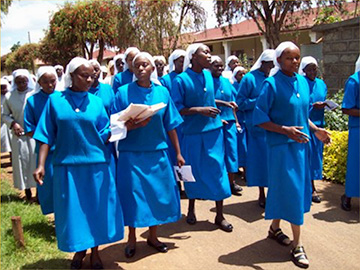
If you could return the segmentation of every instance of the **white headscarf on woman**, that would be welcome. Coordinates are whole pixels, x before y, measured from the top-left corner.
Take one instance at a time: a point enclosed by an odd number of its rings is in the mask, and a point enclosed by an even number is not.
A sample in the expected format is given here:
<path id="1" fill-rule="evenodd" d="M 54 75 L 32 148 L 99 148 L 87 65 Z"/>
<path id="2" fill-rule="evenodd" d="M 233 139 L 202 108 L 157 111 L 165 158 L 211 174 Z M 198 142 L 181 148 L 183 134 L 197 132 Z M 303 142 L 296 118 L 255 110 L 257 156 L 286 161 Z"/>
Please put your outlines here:
<path id="1" fill-rule="evenodd" d="M 222 61 L 222 60 L 219 56 L 215 55 L 212 55 L 211 58 L 211 64 L 215 61 Z"/>
<path id="2" fill-rule="evenodd" d="M 273 62 L 274 62 L 275 67 L 270 71 L 269 77 L 272 76 L 273 76 L 281 69 L 280 65 L 277 60 L 278 57 L 280 57 L 284 50 L 288 48 L 295 48 L 299 49 L 293 42 L 289 41 L 286 41 L 279 44 L 275 51 L 274 58 Z"/>
<path id="3" fill-rule="evenodd" d="M 193 55 L 198 49 L 200 47 L 204 45 L 203 43 L 195 43 L 190 45 L 189 45 L 186 51 L 185 59 L 184 60 L 183 71 L 184 71 L 189 67 L 191 67 L 191 60 Z"/>
<path id="4" fill-rule="evenodd" d="M 355 67 L 355 73 L 360 71 L 360 54 L 356 62 Z"/>
<path id="5" fill-rule="evenodd" d="M 310 64 L 315 64 L 318 68 L 318 64 L 317 61 L 314 57 L 310 56 L 306 56 L 302 58 L 298 71 L 298 74 L 304 76 L 306 75 L 304 71 L 303 71 L 306 67 L 306 66 Z"/>
<path id="6" fill-rule="evenodd" d="M 150 81 L 151 81 L 156 84 L 161 85 L 160 81 L 158 79 L 157 71 L 155 65 L 154 59 L 153 58 L 149 53 L 145 52 L 139 52 L 134 58 L 132 63 L 134 66 L 135 60 L 139 57 L 144 57 L 148 59 L 153 67 L 154 67 L 154 71 L 151 74 Z M 138 80 L 134 73 L 133 78 L 133 82 Z"/>
<path id="7" fill-rule="evenodd" d="M 237 60 L 239 61 L 238 57 L 234 56 L 236 55 L 232 55 L 230 56 L 226 59 L 226 63 L 224 71 L 231 71 L 231 67 L 230 69 L 229 64 L 232 60 Z"/>
<path id="8" fill-rule="evenodd" d="M 172 52 L 168 60 L 169 62 L 169 73 L 175 70 L 175 68 L 174 61 L 178 59 L 178 58 L 182 56 L 185 57 L 186 53 L 186 51 L 185 50 L 177 49 L 173 52 Z"/>
<path id="9" fill-rule="evenodd" d="M 89 60 L 90 65 L 91 64 L 94 64 L 98 66 L 100 70 L 99 81 L 100 82 L 104 81 L 102 79 L 103 74 L 101 66 L 99 62 L 95 59 L 93 59 Z"/>
<path id="10" fill-rule="evenodd" d="M 36 75 L 36 81 L 35 92 L 39 92 L 41 89 L 41 87 L 39 83 L 40 78 L 46 73 L 52 74 L 55 75 L 56 79 L 56 83 L 58 79 L 58 77 L 56 71 L 56 69 L 52 66 L 43 66 L 39 68 Z"/>
<path id="11" fill-rule="evenodd" d="M 1 78 L 1 85 L 6 85 L 7 87 L 7 91 L 10 92 L 11 86 L 9 82 L 5 78 Z"/>
<path id="12" fill-rule="evenodd" d="M 65 89 L 71 86 L 72 86 L 72 79 L 70 74 L 74 72 L 76 69 L 82 65 L 86 65 L 86 66 L 90 64 L 88 60 L 84 58 L 80 57 L 74 57 L 67 66 L 66 68 L 65 77 Z"/>
<path id="13" fill-rule="evenodd" d="M 231 83 L 237 82 L 236 76 L 239 71 L 246 71 L 246 70 L 245 68 L 241 66 L 237 66 L 233 71 L 232 76 L 230 81 L 233 82 Z"/>
<path id="14" fill-rule="evenodd" d="M 12 74 L 13 78 L 11 86 L 11 91 L 17 89 L 16 82 L 15 84 L 15 79 L 19 76 L 24 76 L 28 79 L 28 83 L 27 88 L 33 90 L 35 89 L 35 83 L 33 79 L 32 79 L 30 74 L 28 70 L 24 69 L 18 69 L 14 71 L 13 72 Z"/>
<path id="15" fill-rule="evenodd" d="M 115 55 L 113 59 L 114 67 L 114 75 L 116 75 L 118 73 L 120 72 L 117 70 L 116 61 L 119 59 L 121 59 L 125 66 L 125 55 L 123 54 L 117 54 L 119 55 Z"/>
<path id="16" fill-rule="evenodd" d="M 138 48 L 134 47 L 131 47 L 127 48 L 127 49 L 124 54 L 124 70 L 125 72 L 128 68 L 129 70 L 129 67 L 126 61 L 126 59 L 129 53 L 133 51 L 135 51 L 137 54 L 141 52 L 140 51 Z M 114 68 L 115 66 L 115 61 L 114 63 Z M 116 76 L 116 73 L 115 74 Z"/>
<path id="17" fill-rule="evenodd" d="M 275 50 L 271 49 L 266 49 L 266 51 L 265 49 L 252 67 L 251 67 L 250 71 L 256 70 L 260 68 L 262 64 L 263 61 L 268 62 L 268 61 L 272 61 L 274 60 Z"/>

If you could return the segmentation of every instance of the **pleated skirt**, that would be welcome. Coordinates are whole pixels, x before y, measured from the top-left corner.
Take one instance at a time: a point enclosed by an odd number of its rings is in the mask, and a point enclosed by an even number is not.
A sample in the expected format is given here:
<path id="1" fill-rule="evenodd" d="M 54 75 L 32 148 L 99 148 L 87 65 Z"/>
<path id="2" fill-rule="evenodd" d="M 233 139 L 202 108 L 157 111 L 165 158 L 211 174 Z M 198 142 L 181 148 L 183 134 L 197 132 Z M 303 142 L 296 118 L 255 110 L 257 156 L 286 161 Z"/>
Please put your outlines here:
<path id="1" fill-rule="evenodd" d="M 225 147 L 225 163 L 227 171 L 228 172 L 233 173 L 237 173 L 238 171 L 239 166 L 238 157 L 238 151 L 237 147 L 238 141 L 237 143 L 238 137 L 238 131 L 236 127 L 236 122 L 234 121 L 228 121 L 228 124 L 223 126 L 224 139 Z"/>
<path id="2" fill-rule="evenodd" d="M 311 180 L 322 180 L 323 162 L 323 154 L 324 144 L 319 140 L 318 140 L 313 132 L 310 132 L 310 135 L 311 139 L 309 143 L 310 143 L 310 166 Z"/>
<path id="3" fill-rule="evenodd" d="M 360 197 L 360 185 L 359 187 L 360 181 L 359 172 L 360 168 L 359 163 L 360 162 L 359 157 L 359 150 L 360 148 L 359 143 L 360 139 L 359 132 L 360 127 L 349 127 L 348 147 L 347 166 L 346 178 L 345 189 L 345 193 L 347 197 Z"/>

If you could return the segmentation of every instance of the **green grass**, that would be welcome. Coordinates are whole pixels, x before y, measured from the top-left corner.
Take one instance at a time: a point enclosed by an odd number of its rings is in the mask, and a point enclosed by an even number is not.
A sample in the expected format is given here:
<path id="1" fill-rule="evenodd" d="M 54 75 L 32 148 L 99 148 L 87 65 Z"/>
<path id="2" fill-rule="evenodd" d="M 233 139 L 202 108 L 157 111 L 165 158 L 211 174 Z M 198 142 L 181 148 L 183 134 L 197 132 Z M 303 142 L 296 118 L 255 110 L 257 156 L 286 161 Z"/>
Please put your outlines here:
<path id="1" fill-rule="evenodd" d="M 5 171 L 1 170 L 1 246 L 1 269 L 5 269 L 9 270 L 16 269 L 68 269 L 70 264 L 69 255 L 58 250 L 56 241 L 54 225 L 46 216 L 42 215 L 39 205 L 28 203 L 19 198 L 18 194 L 12 186 Z M 25 249 L 16 248 L 15 241 L 12 233 L 11 216 L 20 216 L 22 220 L 22 224 L 24 233 L 25 245 Z"/>

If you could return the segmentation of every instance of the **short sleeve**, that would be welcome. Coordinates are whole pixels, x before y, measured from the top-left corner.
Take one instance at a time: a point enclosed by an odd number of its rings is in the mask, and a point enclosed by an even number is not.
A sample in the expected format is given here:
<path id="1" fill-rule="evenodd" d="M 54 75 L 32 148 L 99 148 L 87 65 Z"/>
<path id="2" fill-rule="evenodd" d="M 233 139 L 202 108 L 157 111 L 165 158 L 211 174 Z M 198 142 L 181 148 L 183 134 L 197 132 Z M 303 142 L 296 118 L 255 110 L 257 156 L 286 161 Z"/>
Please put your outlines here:
<path id="1" fill-rule="evenodd" d="M 25 133 L 27 133 L 35 131 L 36 127 L 37 122 L 36 124 L 35 112 L 33 107 L 30 102 L 32 101 L 30 100 L 28 100 L 24 111 L 24 127 Z"/>
<path id="2" fill-rule="evenodd" d="M 356 91 L 359 86 L 354 79 L 350 78 L 349 78 L 346 83 L 345 86 L 345 91 L 342 104 L 342 108 L 351 109 L 356 107 L 356 99 L 357 95 Z"/>
<path id="3" fill-rule="evenodd" d="M 121 85 L 120 80 L 120 74 L 122 73 L 119 73 L 115 75 L 114 78 L 112 88 L 115 95 L 118 91 L 118 89 Z"/>
<path id="4" fill-rule="evenodd" d="M 239 106 L 239 110 L 245 111 L 254 109 L 256 102 L 257 98 L 252 99 L 250 98 L 253 86 L 250 74 L 249 75 L 244 77 L 241 82 L 239 86 L 239 90 L 236 98 L 236 102 Z"/>
<path id="5" fill-rule="evenodd" d="M 179 112 L 184 108 L 185 108 L 184 101 L 184 96 L 185 94 L 181 79 L 178 77 L 176 77 L 173 82 L 172 89 L 172 94 L 173 92 L 172 98 L 176 107 Z"/>
<path id="6" fill-rule="evenodd" d="M 258 125 L 271 121 L 269 114 L 271 108 L 274 100 L 274 92 L 272 87 L 269 82 L 264 81 L 261 92 L 257 100 L 253 114 L 253 123 L 254 125 Z"/>
<path id="7" fill-rule="evenodd" d="M 51 102 L 51 98 L 49 98 L 42 113 L 38 123 L 35 130 L 33 137 L 36 140 L 49 145 L 52 146 L 56 138 L 57 130 L 57 128 L 55 116 L 56 115 L 53 109 Z"/>
<path id="8" fill-rule="evenodd" d="M 168 95 L 168 102 L 166 107 L 165 110 L 164 119 L 163 117 L 164 127 L 167 132 L 168 131 L 175 129 L 178 126 L 183 122 L 183 120 L 176 107 L 172 99 Z"/>

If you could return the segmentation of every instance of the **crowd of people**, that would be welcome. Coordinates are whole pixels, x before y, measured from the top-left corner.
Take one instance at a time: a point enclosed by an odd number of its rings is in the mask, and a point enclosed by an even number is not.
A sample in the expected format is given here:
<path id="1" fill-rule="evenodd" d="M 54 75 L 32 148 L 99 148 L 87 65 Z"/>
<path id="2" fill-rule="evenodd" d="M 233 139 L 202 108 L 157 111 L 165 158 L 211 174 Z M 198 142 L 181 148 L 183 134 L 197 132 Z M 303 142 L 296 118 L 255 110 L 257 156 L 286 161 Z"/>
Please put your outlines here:
<path id="1" fill-rule="evenodd" d="M 291 259 L 299 267 L 306 268 L 310 265 L 300 237 L 305 213 L 309 211 L 312 202 L 320 204 L 321 198 L 316 192 L 314 181 L 322 178 L 323 145 L 331 142 L 331 134 L 324 129 L 324 110 L 326 106 L 327 86 L 317 77 L 318 63 L 312 56 L 300 57 L 300 50 L 293 42 L 282 42 L 275 50 L 265 49 L 249 71 L 239 65 L 239 58 L 231 55 L 225 62 L 218 56 L 212 56 L 209 47 L 200 43 L 189 45 L 186 51 L 178 49 L 171 54 L 167 63 L 163 56 L 154 56 L 130 46 L 123 54 L 117 54 L 105 69 L 97 61 L 76 57 L 64 69 L 61 65 L 40 67 L 35 78 L 25 69 L 15 70 L 12 75 L 1 79 L 2 109 L 1 152 L 11 152 L 15 189 L 24 190 L 28 200 L 34 200 L 31 188 L 37 187 L 37 197 L 43 214 L 54 213 L 56 235 L 59 249 L 66 252 L 75 252 L 70 269 L 80 269 L 87 250 L 91 249 L 90 261 L 92 269 L 104 269 L 98 250 L 99 245 L 118 241 L 124 238 L 124 226 L 130 227 L 124 254 L 129 259 L 136 255 L 136 228 L 149 227 L 148 245 L 160 252 L 167 253 L 168 247 L 157 238 L 158 225 L 175 222 L 181 218 L 180 194 L 184 192 L 189 200 L 186 221 L 190 226 L 197 223 L 195 200 L 215 200 L 216 212 L 214 223 L 222 230 L 230 233 L 234 229 L 223 214 L 224 200 L 232 195 L 241 195 L 242 189 L 233 179 L 239 168 L 244 172 L 247 186 L 259 188 L 258 205 L 265 209 L 265 219 L 272 221 L 267 235 L 282 245 L 292 245 Z M 349 115 L 349 144 L 345 193 L 341 198 L 341 208 L 351 211 L 351 197 L 359 197 L 359 95 L 360 57 L 355 72 L 346 82 L 342 112 Z M 109 142 L 111 134 L 110 116 L 124 110 L 131 104 L 155 105 L 159 103 L 167 105 L 148 119 L 130 119 L 124 123 L 126 137 L 116 142 Z M 195 182 L 176 183 L 173 168 L 190 165 Z M 280 224 L 281 219 L 291 224 L 293 240 L 282 232 Z"/>

